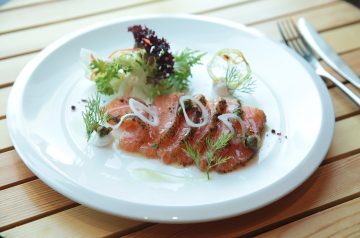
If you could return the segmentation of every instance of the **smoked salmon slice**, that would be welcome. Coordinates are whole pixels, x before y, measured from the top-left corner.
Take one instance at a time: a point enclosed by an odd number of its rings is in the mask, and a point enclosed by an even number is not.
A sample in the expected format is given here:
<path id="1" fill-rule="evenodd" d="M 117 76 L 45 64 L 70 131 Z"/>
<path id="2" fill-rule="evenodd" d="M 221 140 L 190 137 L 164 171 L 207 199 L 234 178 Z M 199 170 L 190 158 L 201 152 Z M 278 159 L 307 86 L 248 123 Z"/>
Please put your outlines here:
<path id="1" fill-rule="evenodd" d="M 193 159 L 186 154 L 185 149 L 185 141 L 201 153 L 200 169 L 205 171 L 207 166 L 206 155 L 206 140 L 209 139 L 214 141 L 222 135 L 232 131 L 218 117 L 223 114 L 234 114 L 241 118 L 243 124 L 234 119 L 229 119 L 235 132 L 230 142 L 223 148 L 216 152 L 217 156 L 225 157 L 229 158 L 225 162 L 211 168 L 217 172 L 224 173 L 232 171 L 243 165 L 253 157 L 257 151 L 261 143 L 261 139 L 266 121 L 265 113 L 261 110 L 253 107 L 243 106 L 238 100 L 221 98 L 216 100 L 207 100 L 204 96 L 200 95 L 195 96 L 205 107 L 209 115 L 209 122 L 201 127 L 192 127 L 187 124 L 182 109 L 179 104 L 179 100 L 182 94 L 176 93 L 168 95 L 155 97 L 152 104 L 147 105 L 156 112 L 159 118 L 159 122 L 157 126 L 152 126 L 142 121 L 136 117 L 129 117 L 124 120 L 120 127 L 119 148 L 125 151 L 139 153 L 147 157 L 160 159 L 167 164 L 171 164 L 190 165 L 194 163 Z M 110 116 L 109 123 L 114 124 L 119 122 L 121 117 L 132 112 L 127 102 L 129 102 L 129 97 L 122 97 L 113 101 L 107 105 L 105 107 Z M 202 117 L 200 109 L 190 101 L 189 108 L 185 107 L 186 114 L 194 123 L 198 123 Z"/>

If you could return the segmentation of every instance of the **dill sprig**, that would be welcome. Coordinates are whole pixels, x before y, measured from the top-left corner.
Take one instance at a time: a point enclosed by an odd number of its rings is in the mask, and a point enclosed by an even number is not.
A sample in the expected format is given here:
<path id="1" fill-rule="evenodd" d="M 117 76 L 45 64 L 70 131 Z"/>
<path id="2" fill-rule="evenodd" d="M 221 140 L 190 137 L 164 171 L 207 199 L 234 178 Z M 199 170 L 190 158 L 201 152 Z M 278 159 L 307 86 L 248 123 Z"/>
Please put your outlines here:
<path id="1" fill-rule="evenodd" d="M 238 67 L 229 64 L 226 71 L 225 78 L 225 84 L 227 87 L 230 93 L 233 94 L 236 92 L 247 93 L 251 93 L 254 91 L 255 87 L 255 82 L 251 76 L 251 70 L 247 62 L 245 62 L 246 66 L 246 71 L 248 72 L 244 75 Z M 235 87 L 234 89 L 233 85 L 237 85 L 236 89 Z"/>
<path id="2" fill-rule="evenodd" d="M 225 147 L 229 143 L 233 136 L 233 134 L 231 133 L 227 133 L 220 135 L 220 137 L 216 140 L 212 140 L 208 138 L 206 140 L 206 149 L 205 153 L 206 167 L 205 171 L 207 175 L 207 179 L 210 180 L 210 172 L 213 167 L 217 166 L 226 162 L 232 157 L 230 156 L 225 157 L 221 156 L 216 156 L 216 152 Z M 200 169 L 201 155 L 199 150 L 195 150 L 188 142 L 185 142 L 185 148 L 184 150 L 189 157 L 194 161 L 196 166 Z"/>
<path id="3" fill-rule="evenodd" d="M 109 116 L 105 109 L 106 108 L 101 107 L 100 102 L 100 97 L 97 93 L 95 97 L 91 97 L 87 100 L 87 104 L 85 106 L 85 110 L 82 114 L 83 119 L 85 124 L 87 137 L 87 140 L 89 140 L 91 135 L 93 131 L 97 131 L 97 129 L 101 126 L 103 127 L 108 120 Z"/>

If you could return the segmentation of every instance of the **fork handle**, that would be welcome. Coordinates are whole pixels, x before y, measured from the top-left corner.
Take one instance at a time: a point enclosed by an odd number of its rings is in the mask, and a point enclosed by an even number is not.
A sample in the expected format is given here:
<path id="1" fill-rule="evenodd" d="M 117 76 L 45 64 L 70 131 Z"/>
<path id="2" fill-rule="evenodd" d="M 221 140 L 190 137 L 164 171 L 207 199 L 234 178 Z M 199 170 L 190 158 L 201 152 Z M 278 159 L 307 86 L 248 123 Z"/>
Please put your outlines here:
<path id="1" fill-rule="evenodd" d="M 360 106 L 360 97 L 358 96 L 352 91 L 348 88 L 339 80 L 326 71 L 323 67 L 317 67 L 316 72 L 319 75 L 324 77 L 328 79 L 332 82 L 338 87 L 351 99 L 356 103 L 359 108 Z"/>

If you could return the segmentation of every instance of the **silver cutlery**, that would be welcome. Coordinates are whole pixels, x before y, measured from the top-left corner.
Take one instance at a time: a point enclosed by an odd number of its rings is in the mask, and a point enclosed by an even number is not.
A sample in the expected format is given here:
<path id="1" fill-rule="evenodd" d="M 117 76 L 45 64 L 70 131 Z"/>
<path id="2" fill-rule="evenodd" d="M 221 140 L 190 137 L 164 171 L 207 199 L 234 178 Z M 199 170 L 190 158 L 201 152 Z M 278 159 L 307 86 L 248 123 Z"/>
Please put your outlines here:
<path id="1" fill-rule="evenodd" d="M 357 74 L 353 71 L 331 47 L 317 32 L 306 19 L 300 18 L 297 25 L 300 33 L 313 50 L 331 67 L 336 71 L 342 76 L 358 88 L 360 88 L 360 79 Z"/>
<path id="2" fill-rule="evenodd" d="M 299 32 L 297 27 L 292 20 L 285 20 L 277 23 L 278 28 L 282 38 L 287 46 L 293 49 L 307 61 L 315 70 L 317 74 L 328 79 L 334 83 L 340 89 L 351 99 L 356 103 L 359 108 L 360 106 L 360 97 L 358 96 L 348 88 L 339 80 L 326 71 L 317 58 L 315 54 L 308 44 Z"/>

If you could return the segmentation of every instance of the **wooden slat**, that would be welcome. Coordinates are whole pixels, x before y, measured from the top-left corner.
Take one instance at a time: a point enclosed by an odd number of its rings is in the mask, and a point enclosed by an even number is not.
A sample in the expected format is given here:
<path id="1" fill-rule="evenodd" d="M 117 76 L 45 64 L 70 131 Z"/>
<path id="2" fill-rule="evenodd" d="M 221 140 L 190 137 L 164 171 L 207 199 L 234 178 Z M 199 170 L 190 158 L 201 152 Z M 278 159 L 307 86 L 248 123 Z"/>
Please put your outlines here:
<path id="1" fill-rule="evenodd" d="M 53 190 L 39 180 L 29 182 L 0 191 L 0 231 L 2 231 L 13 227 L 19 224 L 54 213 L 67 207 L 74 206 L 74 202 L 64 197 Z"/>
<path id="2" fill-rule="evenodd" d="M 360 168 L 360 154 L 325 165 L 318 169 L 315 174 L 296 190 L 282 199 L 266 207 L 251 213 L 240 216 L 235 218 L 208 223 L 202 223 L 191 225 L 168 225 L 160 224 L 129 235 L 129 237 L 193 237 L 202 234 L 202 237 L 232 237 L 245 234 L 256 229 L 285 220 L 308 211 L 322 209 L 322 207 L 329 206 L 341 199 L 352 196 L 360 192 L 360 175 L 358 171 Z M 78 229 L 74 230 L 72 222 L 64 222 L 64 217 L 71 215 L 77 217 L 83 217 L 83 208 L 73 208 L 57 214 L 49 216 L 40 220 L 23 225 L 2 234 L 41 234 L 49 229 L 50 224 L 60 224 L 61 231 L 55 228 L 59 236 L 74 236 L 79 232 L 85 232 L 81 234 L 85 236 L 91 236 L 92 233 L 86 229 Z M 101 215 L 95 212 L 87 216 L 86 224 L 89 220 L 96 227 L 102 227 L 96 225 L 103 219 L 96 219 Z M 122 219 L 115 219 L 107 222 L 108 226 L 115 227 L 118 221 L 123 222 Z"/>
<path id="3" fill-rule="evenodd" d="M 70 1 L 54 1 L 53 3 L 44 5 L 37 5 L 30 7 L 17 9 L 12 11 L 4 12 L 0 15 L 0 20 L 3 24 L 0 24 L 0 35 L 9 32 L 21 30 L 62 21 L 79 18 L 92 15 L 103 12 L 124 8 L 135 5 L 143 4 L 147 2 L 151 2 L 153 0 L 121 0 L 123 1 L 113 0 L 102 1 L 94 0 L 88 0 L 85 2 L 82 0 L 74 0 Z"/>
<path id="4" fill-rule="evenodd" d="M 322 209 L 339 202 L 339 200 L 343 200 L 347 197 L 351 197 L 360 193 L 360 175 L 358 172 L 360 168 L 360 154 L 343 160 L 334 162 L 319 168 L 317 172 L 301 186 L 287 196 L 272 204 L 266 207 L 250 213 L 230 219 L 223 220 L 215 222 L 186 225 L 175 225 L 159 224 L 131 234 L 125 237 L 138 237 L 155 238 L 170 237 L 174 238 L 179 237 L 195 237 L 195 234 L 201 234 L 201 237 L 235 237 L 248 234 L 262 228 L 274 225 L 287 220 L 291 220 L 305 215 Z"/>
<path id="5" fill-rule="evenodd" d="M 1 5 L 0 3 L 0 12 L 3 11 L 25 7 L 26 7 L 39 4 L 48 3 L 55 1 L 56 0 L 15 0 L 7 1 L 5 0 L 5 3 Z"/>
<path id="6" fill-rule="evenodd" d="M 8 148 L 12 146 L 12 143 L 9 136 L 6 123 L 6 119 L 2 119 L 4 120 L 0 120 L 0 153 L 7 149 Z"/>
<path id="7" fill-rule="evenodd" d="M 93 18 L 87 18 L 74 21 L 70 24 L 66 22 L 64 23 L 53 25 L 53 28 L 42 27 L 40 28 L 7 34 L 0 37 L 0 45 L 2 44 L 7 47 L 0 50 L 0 59 L 3 58 L 12 57 L 21 54 L 37 51 L 41 49 L 51 42 L 65 34 L 84 26 L 92 23 Z M 354 24 L 341 28 L 327 31 L 322 33 L 324 37 L 334 48 L 339 54 L 354 49 L 358 49 L 360 45 L 359 41 L 357 41 L 355 36 L 360 34 L 360 23 Z M 39 38 L 36 36 L 50 34 L 49 37 Z M 23 39 L 37 39 L 36 41 L 32 40 L 24 41 Z M 97 17 L 95 18 L 106 17 L 102 15 Z M 130 10 L 123 14 L 124 17 Z M 344 35 L 344 39 L 340 37 Z"/>
<path id="8" fill-rule="evenodd" d="M 256 1 L 250 4 L 247 4 L 243 6 L 234 7 L 218 11 L 215 11 L 207 14 L 213 16 L 223 18 L 235 21 L 245 24 L 253 24 L 258 23 L 264 21 L 268 21 L 273 18 L 277 18 L 284 15 L 293 14 L 300 11 L 310 10 L 313 8 L 321 6 L 325 4 L 332 3 L 337 0 L 319 0 L 315 1 L 309 0 L 296 1 L 286 0 L 272 0 L 270 1 Z"/>
<path id="9" fill-rule="evenodd" d="M 29 54 L 21 56 L 0 61 L 0 73 L 1 71 L 0 80 L 0 87 L 9 85 L 14 82 L 21 70 L 25 65 L 27 63 L 37 54 L 35 53 L 31 54 Z"/>
<path id="10" fill-rule="evenodd" d="M 318 31 L 322 31 L 327 30 L 345 25 L 356 22 L 360 21 L 360 11 L 348 3 L 343 1 L 339 1 L 325 6 L 324 7 L 311 9 L 294 14 L 280 16 L 272 20 L 261 23 L 255 24 L 250 24 L 250 25 L 267 34 L 278 40 L 281 40 L 276 24 L 281 18 L 285 18 L 292 17 L 290 18 L 296 21 L 298 18 L 303 17 L 307 19 L 314 27 Z M 235 17 L 241 17 L 240 15 Z"/>
<path id="11" fill-rule="evenodd" d="M 339 120 L 345 118 L 343 117 L 348 117 L 355 114 L 358 114 L 360 111 L 359 107 L 341 91 L 341 90 L 336 87 L 334 87 L 329 90 L 329 91 L 331 95 L 335 112 L 336 119 Z M 349 84 L 345 85 L 351 90 L 356 93 L 357 89 L 353 86 Z"/>
<path id="12" fill-rule="evenodd" d="M 354 24 L 339 28 L 338 28 L 334 30 L 324 32 L 321 34 L 328 43 L 338 52 L 344 52 L 359 48 L 360 48 L 360 43 L 359 39 L 360 33 L 360 23 L 356 23 L 358 24 Z"/>
<path id="13" fill-rule="evenodd" d="M 360 115 L 358 115 L 336 122 L 335 126 L 335 130 L 333 140 L 327 155 L 327 159 L 332 159 L 336 157 L 342 156 L 342 157 L 346 155 L 355 151 L 360 151 Z"/>
<path id="14" fill-rule="evenodd" d="M 89 17 L 72 20 L 71 22 L 63 22 L 46 26 L 20 31 L 22 32 L 15 32 L 3 35 L 0 38 L 0 44 L 2 47 L 0 51 L 0 59 L 30 52 L 38 51 L 53 41 L 64 35 L 83 27 L 100 22 L 105 20 L 114 19 L 121 17 L 153 13 L 194 13 L 202 11 L 208 11 L 216 9 L 220 7 L 224 7 L 238 3 L 249 1 L 250 0 L 227 0 L 223 1 L 211 0 L 200 0 L 196 1 L 188 0 L 175 0 L 171 1 L 162 1 L 155 3 L 149 5 L 120 10 L 104 14 L 101 14 Z M 38 37 L 40 36 L 47 36 L 45 37 Z"/>
<path id="15" fill-rule="evenodd" d="M 8 152 L 2 153 L 0 153 L 0 190 L 7 188 L 11 186 L 31 180 L 35 178 L 35 176 L 25 165 L 21 160 L 15 150 L 13 150 Z"/>
<path id="16" fill-rule="evenodd" d="M 57 238 L 68 237 L 101 237 L 108 236 L 115 233 L 118 235 L 136 227 L 144 225 L 142 222 L 131 220 L 113 216 L 90 209 L 83 206 L 80 206 L 73 208 L 35 221 L 9 230 L 2 233 L 3 237 L 24 237 L 28 238 L 45 237 Z"/>
<path id="17" fill-rule="evenodd" d="M 10 92 L 11 87 L 6 87 L 8 88 L 4 88 L 0 89 L 0 118 L 5 115 L 6 109 L 6 104 L 8 100 L 7 101 L 8 97 L 8 96 Z"/>
<path id="18" fill-rule="evenodd" d="M 360 237 L 360 198 L 358 198 L 334 207 L 297 221 L 258 236 L 258 238 L 279 237 Z"/>
<path id="19" fill-rule="evenodd" d="M 359 107 L 350 99 L 339 89 L 335 87 L 329 90 L 332 100 L 335 112 L 335 116 L 337 120 L 344 119 L 342 118 L 347 117 L 356 114 L 360 112 Z M 354 87 L 347 85 L 350 89 L 355 91 Z"/>

